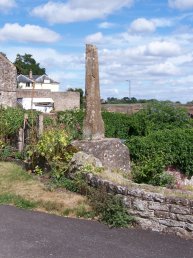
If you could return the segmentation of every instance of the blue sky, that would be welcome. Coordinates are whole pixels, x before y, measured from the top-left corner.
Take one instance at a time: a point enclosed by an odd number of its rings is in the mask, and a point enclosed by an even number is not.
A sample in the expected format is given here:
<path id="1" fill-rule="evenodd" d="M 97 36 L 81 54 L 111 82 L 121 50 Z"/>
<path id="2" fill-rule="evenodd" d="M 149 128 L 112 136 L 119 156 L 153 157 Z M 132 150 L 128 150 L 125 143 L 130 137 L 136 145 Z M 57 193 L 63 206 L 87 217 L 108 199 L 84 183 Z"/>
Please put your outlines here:
<path id="1" fill-rule="evenodd" d="M 102 98 L 113 97 L 121 98 L 129 95 L 129 79 L 131 84 L 131 96 L 138 98 L 169 100 L 175 101 L 179 100 L 183 103 L 193 100 L 193 0 L 100 0 L 96 1 L 86 0 L 73 0 L 59 1 L 35 0 L 31 1 L 21 0 L 0 0 L 0 51 L 5 53 L 11 61 L 14 61 L 17 53 L 21 54 L 30 53 L 46 70 L 48 75 L 61 83 L 61 91 L 71 87 L 85 88 L 85 43 L 93 43 L 98 47 L 100 64 L 100 85 Z"/>

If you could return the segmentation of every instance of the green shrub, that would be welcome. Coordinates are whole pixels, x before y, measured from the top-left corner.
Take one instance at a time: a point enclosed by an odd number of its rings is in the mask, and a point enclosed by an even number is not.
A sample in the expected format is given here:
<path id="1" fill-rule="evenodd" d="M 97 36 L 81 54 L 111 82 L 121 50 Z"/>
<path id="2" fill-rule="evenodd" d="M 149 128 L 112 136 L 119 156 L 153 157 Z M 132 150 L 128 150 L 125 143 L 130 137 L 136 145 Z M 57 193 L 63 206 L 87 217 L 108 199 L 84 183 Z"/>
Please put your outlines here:
<path id="1" fill-rule="evenodd" d="M 130 117 L 126 114 L 116 113 L 108 112 L 104 111 L 106 112 L 102 112 L 102 116 L 104 121 L 105 127 L 105 136 L 108 138 L 115 138 L 126 139 L 128 138 L 129 128 L 131 124 Z"/>
<path id="2" fill-rule="evenodd" d="M 128 132 L 129 137 L 130 136 L 145 136 L 154 132 L 158 130 L 172 129 L 179 128 L 191 128 L 193 124 L 192 120 L 191 119 L 188 115 L 187 110 L 178 107 L 171 103 L 159 102 L 152 102 L 154 103 L 149 103 L 144 109 L 134 114 L 130 117 L 130 124 Z"/>
<path id="3" fill-rule="evenodd" d="M 112 227 L 126 227 L 133 222 L 133 219 L 128 213 L 121 198 L 120 197 L 108 194 L 105 189 L 103 187 L 96 189 L 92 189 L 89 194 L 90 203 L 92 207 L 96 213 L 99 217 L 99 219 L 107 224 Z"/>
<path id="4" fill-rule="evenodd" d="M 60 178 L 64 173 L 67 168 L 68 163 L 71 159 L 73 154 L 76 151 L 74 147 L 69 146 L 70 142 L 70 141 L 69 137 L 67 133 L 64 129 L 59 127 L 58 129 L 54 128 L 46 130 L 44 132 L 37 143 L 38 144 L 28 146 L 27 155 L 27 159 L 28 163 L 31 163 L 32 168 L 35 172 L 37 167 L 39 172 L 42 168 L 44 171 L 45 167 L 45 166 L 50 168 L 52 173 L 52 177 Z"/>
<path id="5" fill-rule="evenodd" d="M 177 128 L 172 130 L 164 130 L 152 133 L 144 137 L 138 137 L 140 136 L 132 137 L 126 143 L 129 148 L 131 154 L 131 158 L 135 165 L 133 167 L 133 177 L 136 182 L 143 183 L 151 183 L 157 185 L 163 185 L 164 179 L 162 178 L 166 178 L 162 174 L 167 166 L 171 165 L 179 169 L 187 176 L 193 176 L 193 158 L 192 160 L 193 152 L 193 129 L 185 129 Z M 166 183 L 167 185 L 170 180 L 171 181 L 169 177 Z M 158 182 L 160 178 L 160 184 Z"/>
<path id="6" fill-rule="evenodd" d="M 65 177 L 64 175 L 63 177 L 62 177 L 57 180 L 57 178 L 55 178 L 53 182 L 56 187 L 62 187 L 72 192 L 78 192 L 78 187 L 76 183 L 76 181 L 70 179 Z"/>
<path id="7" fill-rule="evenodd" d="M 82 130 L 84 115 L 84 111 L 80 109 L 81 110 L 72 110 L 62 111 L 57 113 L 58 121 L 59 123 L 64 125 L 65 129 L 71 137 L 71 139 L 81 139 L 82 137 Z"/>
<path id="8" fill-rule="evenodd" d="M 34 124 L 36 123 L 37 116 L 39 113 L 40 112 L 33 111 L 33 112 L 25 110 L 19 108 L 15 108 L 7 107 L 6 109 L 1 107 L 0 110 L 0 138 L 7 137 L 13 135 L 17 133 L 19 128 L 22 127 L 23 127 L 24 115 L 24 114 L 28 114 L 28 119 L 30 124 L 32 124 L 32 119 Z"/>

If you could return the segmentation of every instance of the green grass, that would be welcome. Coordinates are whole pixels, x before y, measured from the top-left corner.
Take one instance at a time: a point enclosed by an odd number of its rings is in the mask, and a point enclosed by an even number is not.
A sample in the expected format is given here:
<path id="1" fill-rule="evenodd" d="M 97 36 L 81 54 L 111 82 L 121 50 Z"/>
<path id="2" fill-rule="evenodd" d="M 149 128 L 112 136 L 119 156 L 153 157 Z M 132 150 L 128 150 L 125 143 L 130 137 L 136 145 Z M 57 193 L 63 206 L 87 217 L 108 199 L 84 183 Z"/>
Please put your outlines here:
<path id="1" fill-rule="evenodd" d="M 5 193 L 0 195 L 0 205 L 6 205 L 11 204 L 19 208 L 28 209 L 32 209 L 37 208 L 38 204 L 37 202 L 28 200 L 18 195 L 16 195 L 8 193 Z"/>
<path id="2" fill-rule="evenodd" d="M 82 208 L 82 214 L 86 213 L 91 210 L 91 209 L 88 203 L 87 198 L 75 193 L 70 192 L 64 189 L 58 191 L 57 187 L 50 191 L 44 183 L 39 180 L 39 177 L 33 175 L 24 170 L 19 166 L 14 163 L 6 162 L 0 162 L 0 205 L 13 205 L 20 208 L 36 210 L 64 216 L 68 212 L 68 216 L 75 217 L 79 217 L 81 214 L 81 210 L 80 205 Z M 68 180 L 65 186 L 70 188 Z"/>

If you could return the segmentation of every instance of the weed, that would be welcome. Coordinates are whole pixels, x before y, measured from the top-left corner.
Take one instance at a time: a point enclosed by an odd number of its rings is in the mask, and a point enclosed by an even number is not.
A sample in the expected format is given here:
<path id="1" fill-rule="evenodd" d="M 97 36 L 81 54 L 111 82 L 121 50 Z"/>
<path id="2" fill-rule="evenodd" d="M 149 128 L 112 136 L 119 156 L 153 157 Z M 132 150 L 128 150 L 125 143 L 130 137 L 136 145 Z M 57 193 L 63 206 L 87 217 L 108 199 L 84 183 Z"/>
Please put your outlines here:
<path id="1" fill-rule="evenodd" d="M 107 193 L 103 186 L 98 189 L 92 189 L 92 190 L 89 197 L 90 199 L 90 203 L 97 215 L 99 215 L 100 220 L 104 222 L 110 226 L 111 227 L 126 227 L 134 221 L 134 220 L 128 213 L 121 198 Z"/>

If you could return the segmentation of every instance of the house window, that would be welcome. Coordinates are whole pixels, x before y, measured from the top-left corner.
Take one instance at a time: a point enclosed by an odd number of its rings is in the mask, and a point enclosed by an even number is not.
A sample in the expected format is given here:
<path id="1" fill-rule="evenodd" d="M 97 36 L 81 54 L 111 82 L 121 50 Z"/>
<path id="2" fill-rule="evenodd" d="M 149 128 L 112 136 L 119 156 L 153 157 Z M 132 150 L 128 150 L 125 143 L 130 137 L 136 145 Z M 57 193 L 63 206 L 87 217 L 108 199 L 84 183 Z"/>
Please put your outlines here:
<path id="1" fill-rule="evenodd" d="M 30 82 L 26 82 L 26 87 L 30 87 Z"/>
<path id="2" fill-rule="evenodd" d="M 46 83 L 50 83 L 50 80 L 49 79 L 45 79 L 44 81 L 45 85 Z"/>

